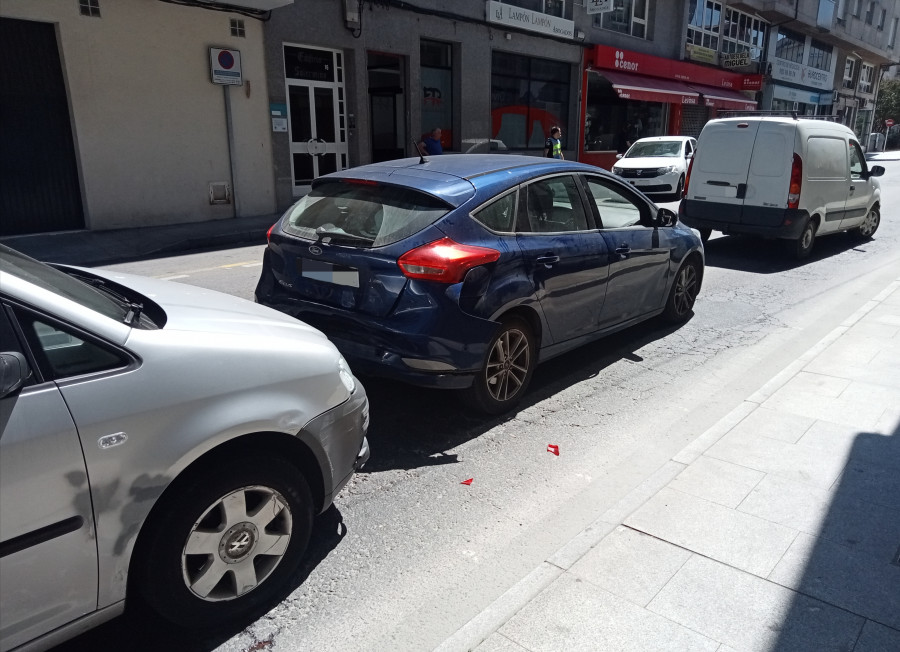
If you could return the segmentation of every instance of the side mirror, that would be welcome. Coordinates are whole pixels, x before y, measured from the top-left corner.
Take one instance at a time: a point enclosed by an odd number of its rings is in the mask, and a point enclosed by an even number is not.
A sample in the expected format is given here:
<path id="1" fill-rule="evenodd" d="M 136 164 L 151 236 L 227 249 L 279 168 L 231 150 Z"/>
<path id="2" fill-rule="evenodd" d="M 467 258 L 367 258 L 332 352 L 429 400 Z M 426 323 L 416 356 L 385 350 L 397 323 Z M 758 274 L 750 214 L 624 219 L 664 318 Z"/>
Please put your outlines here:
<path id="1" fill-rule="evenodd" d="M 0 354 L 0 398 L 4 398 L 18 391 L 31 376 L 31 370 L 24 356 L 18 352 L 4 352 Z"/>
<path id="2" fill-rule="evenodd" d="M 876 165 L 869 170 L 869 177 L 878 177 L 883 175 L 886 169 L 882 166 Z"/>
<path id="3" fill-rule="evenodd" d="M 671 210 L 666 208 L 659 208 L 655 214 L 650 216 L 650 226 L 654 228 L 667 227 L 674 226 L 677 222 L 677 214 Z"/>
<path id="4" fill-rule="evenodd" d="M 689 152 L 685 154 L 685 158 L 687 159 L 691 159 L 693 157 L 694 153 L 693 152 Z"/>
<path id="5" fill-rule="evenodd" d="M 620 159 L 623 158 L 624 154 L 620 153 L 616 155 L 616 159 Z"/>

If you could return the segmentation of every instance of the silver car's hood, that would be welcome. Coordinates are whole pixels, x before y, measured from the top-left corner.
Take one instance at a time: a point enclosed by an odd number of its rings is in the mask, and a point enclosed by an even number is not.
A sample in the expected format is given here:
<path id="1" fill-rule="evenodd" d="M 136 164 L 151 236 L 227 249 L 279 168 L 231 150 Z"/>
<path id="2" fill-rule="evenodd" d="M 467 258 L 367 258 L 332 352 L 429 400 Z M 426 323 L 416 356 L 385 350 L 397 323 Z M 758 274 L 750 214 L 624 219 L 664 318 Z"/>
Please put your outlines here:
<path id="1" fill-rule="evenodd" d="M 635 169 L 639 168 L 641 169 L 665 167 L 681 163 L 683 165 L 684 161 L 678 157 L 663 157 L 655 156 L 653 157 L 643 157 L 623 158 L 616 161 L 615 166 L 620 168 Z"/>
<path id="2" fill-rule="evenodd" d="M 282 337 L 307 337 L 318 342 L 327 337 L 318 330 L 298 320 L 275 310 L 238 297 L 186 284 L 156 279 L 108 270 L 86 269 L 89 273 L 111 280 L 128 287 L 150 298 L 162 307 L 168 317 L 164 329 Z"/>

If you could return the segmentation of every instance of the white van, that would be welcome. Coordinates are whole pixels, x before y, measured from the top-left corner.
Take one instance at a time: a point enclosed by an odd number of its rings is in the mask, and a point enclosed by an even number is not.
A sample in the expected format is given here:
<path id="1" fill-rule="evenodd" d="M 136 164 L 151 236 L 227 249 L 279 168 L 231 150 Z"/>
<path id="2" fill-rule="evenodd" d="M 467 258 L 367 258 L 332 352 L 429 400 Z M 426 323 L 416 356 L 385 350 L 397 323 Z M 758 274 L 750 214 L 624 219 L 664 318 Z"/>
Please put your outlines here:
<path id="1" fill-rule="evenodd" d="M 807 258 L 817 235 L 854 230 L 862 237 L 871 238 L 880 222 L 880 185 L 876 178 L 885 172 L 881 166 L 868 167 L 854 132 L 844 125 L 828 121 L 804 118 L 751 116 L 712 120 L 705 125 L 699 137 L 679 211 L 680 218 L 687 225 L 698 230 L 705 241 L 713 230 L 789 240 L 791 250 L 798 259 Z"/>

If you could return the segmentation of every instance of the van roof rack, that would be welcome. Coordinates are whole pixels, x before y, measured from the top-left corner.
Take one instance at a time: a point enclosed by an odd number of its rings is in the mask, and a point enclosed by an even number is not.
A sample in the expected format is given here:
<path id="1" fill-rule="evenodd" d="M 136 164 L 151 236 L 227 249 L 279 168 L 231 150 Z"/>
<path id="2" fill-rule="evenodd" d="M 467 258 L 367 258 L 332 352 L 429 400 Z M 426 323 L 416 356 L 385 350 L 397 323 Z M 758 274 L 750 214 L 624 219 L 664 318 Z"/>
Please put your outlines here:
<path id="1" fill-rule="evenodd" d="M 797 111 L 773 110 L 728 110 L 724 111 L 719 111 L 717 117 L 722 118 L 751 117 L 790 117 L 796 120 L 801 119 L 819 120 L 835 122 L 839 122 L 840 118 L 836 115 L 798 115 Z"/>

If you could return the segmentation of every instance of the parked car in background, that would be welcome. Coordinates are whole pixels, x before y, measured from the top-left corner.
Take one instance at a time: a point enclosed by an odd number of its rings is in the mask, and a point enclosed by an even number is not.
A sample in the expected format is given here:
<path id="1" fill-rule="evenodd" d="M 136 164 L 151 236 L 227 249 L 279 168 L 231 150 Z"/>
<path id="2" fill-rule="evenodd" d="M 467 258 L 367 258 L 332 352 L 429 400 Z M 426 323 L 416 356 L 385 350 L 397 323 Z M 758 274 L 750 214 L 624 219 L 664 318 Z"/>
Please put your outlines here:
<path id="1" fill-rule="evenodd" d="M 819 119 L 751 115 L 710 121 L 703 128 L 689 174 L 689 182 L 679 210 L 684 223 L 699 230 L 705 241 L 713 230 L 783 239 L 794 257 L 803 259 L 809 256 L 816 236 L 851 230 L 863 238 L 872 238 L 880 223 L 880 186 L 877 177 L 885 173 L 881 165 L 869 168 L 854 132 L 844 125 Z"/>
<path id="2" fill-rule="evenodd" d="M 463 155 L 402 159 L 346 170 L 315 179 L 311 193 L 299 201 L 270 229 L 256 299 L 323 329 L 359 373 L 395 378 L 418 385 L 462 390 L 470 405 L 493 415 L 511 409 L 523 396 L 536 364 L 587 342 L 660 314 L 676 322 L 689 318 L 703 278 L 704 262 L 701 240 L 668 210 L 660 209 L 626 183 L 598 168 L 573 162 L 514 155 Z"/>
<path id="3" fill-rule="evenodd" d="M 627 180 L 647 195 L 675 194 L 680 198 L 683 190 L 689 162 L 693 155 L 698 143 L 693 137 L 673 136 L 643 138 L 635 141 L 625 153 L 617 156 L 617 161 L 612 168 L 613 173 Z"/>
<path id="4" fill-rule="evenodd" d="M 23 645 L 46 648 L 122 612 L 126 600 L 138 595 L 164 617 L 187 628 L 203 628 L 254 615 L 288 587 L 309 540 L 314 515 L 324 510 L 367 457 L 368 397 L 336 349 L 319 331 L 275 311 L 244 300 L 195 287 L 112 272 L 44 265 L 0 244 L 0 488 L 0 646 L 4 651 Z"/>

